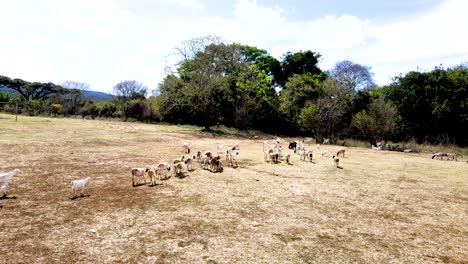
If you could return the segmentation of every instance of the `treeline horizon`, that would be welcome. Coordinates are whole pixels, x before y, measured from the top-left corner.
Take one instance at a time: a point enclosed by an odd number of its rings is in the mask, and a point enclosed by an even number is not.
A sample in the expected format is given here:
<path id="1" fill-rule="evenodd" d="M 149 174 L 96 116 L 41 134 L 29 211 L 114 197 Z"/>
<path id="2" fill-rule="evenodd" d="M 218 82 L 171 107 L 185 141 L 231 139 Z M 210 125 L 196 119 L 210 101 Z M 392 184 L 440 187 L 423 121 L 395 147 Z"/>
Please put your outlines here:
<path id="1" fill-rule="evenodd" d="M 395 76 L 389 85 L 376 86 L 370 67 L 346 60 L 337 63 L 332 69 L 325 71 L 317 67 L 322 55 L 310 50 L 287 53 L 279 60 L 270 55 L 267 51 L 256 47 L 235 43 L 225 43 L 215 37 L 202 37 L 186 41 L 176 48 L 179 63 L 168 68 L 169 72 L 153 94 L 147 98 L 148 88 L 143 84 L 134 80 L 122 81 L 114 86 L 114 99 L 98 102 L 83 99 L 82 91 L 90 87 L 84 83 L 69 81 L 61 84 L 29 82 L 0 75 L 0 85 L 15 90 L 18 94 L 0 93 L 0 109 L 6 112 L 14 112 L 15 102 L 20 102 L 20 112 L 29 115 L 73 116 L 132 119 L 144 122 L 163 122 L 175 124 L 187 124 L 201 126 L 208 130 L 213 126 L 222 125 L 243 130 L 253 129 L 272 134 L 291 136 L 303 136 L 314 137 L 319 143 L 326 137 L 333 143 L 340 139 L 349 138 L 365 140 L 374 145 L 379 141 L 406 141 L 415 140 L 419 143 L 468 145 L 468 63 L 446 68 L 437 65 L 431 72 L 411 71 L 403 75 Z"/>

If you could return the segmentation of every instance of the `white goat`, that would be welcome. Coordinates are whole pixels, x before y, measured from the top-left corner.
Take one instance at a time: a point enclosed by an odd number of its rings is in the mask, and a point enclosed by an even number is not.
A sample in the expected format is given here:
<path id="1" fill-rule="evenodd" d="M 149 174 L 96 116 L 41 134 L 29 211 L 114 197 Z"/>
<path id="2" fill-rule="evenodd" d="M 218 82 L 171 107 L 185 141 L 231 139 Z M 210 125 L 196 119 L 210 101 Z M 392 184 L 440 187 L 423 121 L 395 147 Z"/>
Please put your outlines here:
<path id="1" fill-rule="evenodd" d="M 382 146 L 381 148 L 381 145 L 376 147 L 377 146 L 371 145 L 373 151 L 374 150 L 381 150 Z"/>
<path id="2" fill-rule="evenodd" d="M 189 155 L 190 151 L 190 147 L 188 143 L 184 143 L 183 146 L 184 152 L 188 153 Z"/>
<path id="3" fill-rule="evenodd" d="M 15 169 L 7 173 L 0 174 L 0 182 L 2 182 L 8 185 L 9 180 L 14 176 L 21 174 L 21 170 L 17 169 Z"/>
<path id="4" fill-rule="evenodd" d="M 227 153 L 227 160 L 229 161 L 229 165 L 232 167 L 237 167 L 237 158 L 238 152 L 233 150 L 228 150 Z"/>
<path id="5" fill-rule="evenodd" d="M 307 150 L 309 151 L 305 151 L 305 155 L 307 159 L 308 158 L 310 162 L 312 162 L 313 156 L 313 151 L 311 150 Z"/>
<path id="6" fill-rule="evenodd" d="M 210 164 L 210 158 L 211 160 L 210 156 L 209 156 L 205 154 L 203 155 L 202 155 L 200 159 L 201 165 L 203 169 L 207 169 L 207 168 Z"/>
<path id="7" fill-rule="evenodd" d="M 304 160 L 304 162 L 307 158 L 308 156 L 308 152 L 310 151 L 304 150 L 300 150 L 297 152 L 300 157 L 300 160 Z"/>
<path id="8" fill-rule="evenodd" d="M 138 182 L 138 178 L 143 178 L 144 180 L 145 185 L 146 183 L 146 172 L 148 172 L 148 169 L 144 168 L 132 168 L 131 170 L 132 182 L 132 186 L 135 186 Z"/>
<path id="9" fill-rule="evenodd" d="M 438 152 L 439 153 L 435 153 L 432 157 L 432 159 L 436 158 L 436 160 L 438 156 L 441 160 L 442 160 L 445 155 L 444 153 Z"/>
<path id="10" fill-rule="evenodd" d="M 457 161 L 457 155 L 454 153 L 448 153 L 444 154 L 447 156 L 447 161 L 450 157 L 452 161 L 453 160 Z"/>
<path id="11" fill-rule="evenodd" d="M 161 179 L 161 177 L 163 174 L 165 179 L 167 177 L 167 173 L 171 170 L 171 166 L 167 163 L 166 162 L 162 162 L 157 165 L 156 173 L 158 174 L 159 179 Z"/>
<path id="12" fill-rule="evenodd" d="M 1 187 L 2 194 L 2 197 L 6 197 L 8 193 L 9 189 L 9 185 L 7 184 L 3 185 Z"/>
<path id="13" fill-rule="evenodd" d="M 240 143 L 237 143 L 235 144 L 231 147 L 229 148 L 232 150 L 240 150 Z"/>
<path id="14" fill-rule="evenodd" d="M 81 188 L 80 194 L 83 195 L 84 195 L 85 186 L 89 183 L 91 179 L 89 177 L 79 180 L 75 180 L 71 182 L 71 192 L 74 196 L 75 195 L 75 191 L 80 188 Z"/>
<path id="15" fill-rule="evenodd" d="M 300 150 L 304 151 L 305 149 L 305 145 L 303 141 L 299 142 L 298 143 L 296 140 L 297 144 L 295 152 L 296 153 L 298 154 L 298 151 L 302 151 Z"/>

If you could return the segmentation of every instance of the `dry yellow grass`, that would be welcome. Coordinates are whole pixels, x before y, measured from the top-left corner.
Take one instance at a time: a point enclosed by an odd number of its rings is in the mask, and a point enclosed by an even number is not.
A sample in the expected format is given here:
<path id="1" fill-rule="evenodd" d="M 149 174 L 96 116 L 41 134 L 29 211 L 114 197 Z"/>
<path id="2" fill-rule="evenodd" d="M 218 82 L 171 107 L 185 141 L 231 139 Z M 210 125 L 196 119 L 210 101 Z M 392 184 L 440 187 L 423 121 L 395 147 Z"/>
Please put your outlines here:
<path id="1" fill-rule="evenodd" d="M 314 163 L 300 161 L 298 156 L 292 155 L 292 165 L 264 163 L 260 141 L 213 136 L 188 126 L 167 126 L 109 121 L 20 117 L 16 124 L 13 116 L 0 114 L 0 173 L 19 168 L 24 172 L 10 181 L 10 199 L 0 199 L 0 262 L 15 263 L 314 263 L 468 263 L 468 165 L 464 159 L 457 162 L 432 160 L 429 154 L 407 154 L 348 147 L 345 158 L 340 157 L 341 169 L 335 168 L 331 157 L 340 147 L 322 145 L 319 152 L 313 144 L 307 148 L 315 150 Z M 216 143 L 232 144 L 240 141 L 239 168 L 225 168 L 223 173 L 212 173 L 197 166 L 183 178 L 172 177 L 153 187 L 145 186 L 131 187 L 130 167 L 154 167 L 159 161 L 168 161 L 183 155 L 182 142 L 191 143 L 193 152 L 200 149 L 216 151 Z M 69 199 L 69 181 L 90 176 L 92 180 L 87 189 L 89 196 L 73 200 Z M 328 158 L 319 155 L 324 150 L 328 150 Z"/>

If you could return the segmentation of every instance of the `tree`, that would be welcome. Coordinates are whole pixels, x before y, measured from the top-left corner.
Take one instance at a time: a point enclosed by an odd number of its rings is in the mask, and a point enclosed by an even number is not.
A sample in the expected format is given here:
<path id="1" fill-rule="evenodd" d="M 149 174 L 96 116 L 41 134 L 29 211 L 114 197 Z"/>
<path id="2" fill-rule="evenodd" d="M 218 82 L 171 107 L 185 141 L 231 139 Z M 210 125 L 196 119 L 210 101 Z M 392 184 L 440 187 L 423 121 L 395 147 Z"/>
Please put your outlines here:
<path id="1" fill-rule="evenodd" d="M 89 90 L 90 85 L 86 83 L 74 81 L 67 80 L 61 84 L 62 87 L 70 89 L 77 89 L 83 91 Z"/>
<path id="2" fill-rule="evenodd" d="M 213 44 L 217 45 L 222 43 L 222 38 L 218 36 L 214 35 L 207 35 L 182 41 L 181 45 L 174 48 L 174 52 L 168 56 L 171 57 L 176 57 L 176 64 L 166 64 L 165 69 L 166 74 L 176 74 L 178 70 L 174 70 L 174 66 L 177 68 L 189 60 L 193 59 L 197 53 L 204 51 L 207 46 Z"/>
<path id="3" fill-rule="evenodd" d="M 127 80 L 117 83 L 113 88 L 114 92 L 117 97 L 121 99 L 126 101 L 131 99 L 144 98 L 146 97 L 147 91 L 148 90 L 146 86 L 134 80 Z"/>
<path id="4" fill-rule="evenodd" d="M 397 108 L 401 116 L 400 130 L 404 138 L 415 138 L 420 142 L 428 141 L 434 143 L 456 143 L 463 146 L 468 144 L 468 118 L 467 120 L 468 112 L 468 100 L 466 94 L 468 94 L 468 69 L 462 65 L 449 69 L 438 67 L 429 72 L 421 72 L 413 71 L 395 78 L 392 84 L 384 88 L 384 93 L 388 99 L 390 99 Z"/>
<path id="5" fill-rule="evenodd" d="M 370 90 L 376 87 L 373 78 L 373 74 L 370 67 L 359 64 L 354 63 L 346 60 L 336 63 L 329 73 L 330 77 L 341 83 L 342 86 L 352 90 Z"/>
<path id="6" fill-rule="evenodd" d="M 309 104 L 301 110 L 299 117 L 299 121 L 303 129 L 308 132 L 311 131 L 318 142 L 322 142 L 325 137 L 329 138 L 332 143 L 336 142 L 336 138 L 339 132 L 339 129 L 343 127 L 343 125 L 341 121 L 344 113 L 344 108 L 340 104 L 341 102 L 335 99 L 326 97 L 321 97 L 314 103 Z"/>
<path id="7" fill-rule="evenodd" d="M 372 145 L 376 146 L 376 142 L 379 140 L 386 140 L 391 134 L 395 128 L 396 123 L 397 111 L 391 104 L 385 101 L 384 97 L 377 97 L 379 98 L 373 99 L 367 110 L 363 110 L 353 116 L 352 125 L 354 127 L 360 132 L 362 136 L 368 139 Z"/>
<path id="8" fill-rule="evenodd" d="M 5 76 L 0 76 L 0 85 L 6 86 L 6 87 L 16 91 L 21 95 L 23 101 L 32 100 L 43 100 L 48 98 L 51 94 L 58 93 L 65 93 L 66 91 L 61 86 L 51 83 L 29 82 L 19 79 L 11 79 Z"/>
<path id="9" fill-rule="evenodd" d="M 127 103 L 129 100 L 136 99 L 142 100 L 146 98 L 147 91 L 147 87 L 140 83 L 134 80 L 128 80 L 117 83 L 113 88 L 115 96 L 116 95 L 115 99 L 117 103 L 120 107 L 121 112 L 124 114 L 125 120 L 128 118 Z"/>
<path id="10" fill-rule="evenodd" d="M 269 85 L 270 81 L 270 77 L 267 76 L 264 71 L 259 71 L 254 64 L 241 69 L 236 77 L 236 93 L 233 116 L 234 124 L 237 128 L 245 129 L 253 126 L 253 122 L 260 113 L 265 114 L 262 110 L 270 109 L 273 108 L 276 103 L 276 94 L 273 88 Z"/>
<path id="11" fill-rule="evenodd" d="M 318 53 L 308 50 L 294 53 L 288 52 L 284 55 L 281 63 L 282 71 L 282 76 L 277 80 L 279 84 L 283 87 L 290 77 L 291 77 L 295 74 L 299 74 L 299 75 L 308 73 L 314 75 L 320 75 L 323 80 L 325 76 L 321 69 L 317 66 L 321 55 Z"/>
<path id="12" fill-rule="evenodd" d="M 308 104 L 316 101 L 322 93 L 321 94 L 320 82 L 319 78 L 315 75 L 309 74 L 295 74 L 286 82 L 285 87 L 282 91 L 280 97 L 280 105 L 279 110 L 284 114 L 287 119 L 292 120 L 296 120 L 302 109 Z"/>

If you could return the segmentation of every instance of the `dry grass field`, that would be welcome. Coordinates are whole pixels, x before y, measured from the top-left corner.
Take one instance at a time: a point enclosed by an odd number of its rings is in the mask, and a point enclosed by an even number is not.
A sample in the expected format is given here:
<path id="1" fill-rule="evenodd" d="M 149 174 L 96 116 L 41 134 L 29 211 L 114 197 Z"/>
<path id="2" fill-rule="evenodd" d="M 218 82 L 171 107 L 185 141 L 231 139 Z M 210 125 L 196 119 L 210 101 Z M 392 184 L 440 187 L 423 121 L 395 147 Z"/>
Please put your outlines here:
<path id="1" fill-rule="evenodd" d="M 314 144 L 307 147 L 315 151 L 314 163 L 301 161 L 293 154 L 292 165 L 267 163 L 263 161 L 261 140 L 216 136 L 189 126 L 171 126 L 96 120 L 64 119 L 20 116 L 17 123 L 12 115 L 0 114 L 0 174 L 18 167 L 24 172 L 10 181 L 11 190 L 6 199 L 0 199 L 0 263 L 468 263 L 468 165 L 465 157 L 455 161 L 431 160 L 431 153 L 409 154 L 357 148 L 346 148 L 346 158 L 340 158 L 341 169 L 334 167 L 331 154 L 341 148 L 337 146 L 322 146 L 319 152 Z M 130 173 L 131 167 L 154 167 L 159 161 L 169 161 L 183 155 L 182 142 L 190 143 L 193 150 L 216 150 L 216 143 L 233 144 L 240 141 L 239 168 L 229 168 L 224 163 L 224 173 L 212 173 L 195 165 L 193 171 L 161 181 L 155 186 L 144 185 L 132 187 Z M 70 181 L 86 177 L 92 177 L 86 197 L 70 200 Z M 329 157 L 319 155 L 324 150 L 328 150 Z"/>

